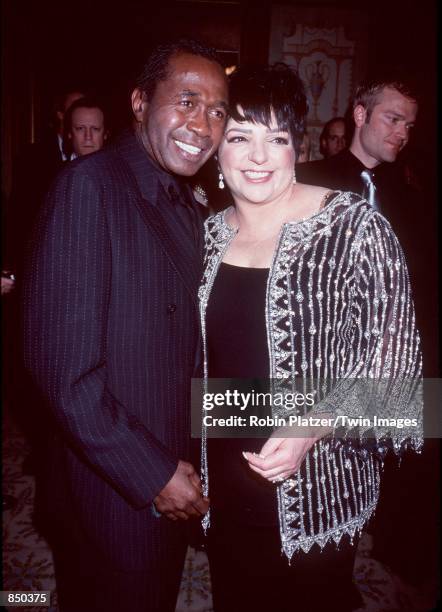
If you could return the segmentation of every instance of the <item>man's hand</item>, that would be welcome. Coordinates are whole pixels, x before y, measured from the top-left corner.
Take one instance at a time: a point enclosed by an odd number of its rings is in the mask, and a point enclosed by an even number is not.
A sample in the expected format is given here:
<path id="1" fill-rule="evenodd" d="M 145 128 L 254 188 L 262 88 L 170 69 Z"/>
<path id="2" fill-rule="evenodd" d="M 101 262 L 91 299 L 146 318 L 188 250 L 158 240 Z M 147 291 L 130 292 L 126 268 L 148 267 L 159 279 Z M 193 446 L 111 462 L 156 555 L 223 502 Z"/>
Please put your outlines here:
<path id="1" fill-rule="evenodd" d="M 202 496 L 202 492 L 200 480 L 193 467 L 190 463 L 180 460 L 178 466 L 174 475 L 154 500 L 154 504 L 157 511 L 173 520 L 181 519 L 185 520 L 193 516 L 198 517 L 205 514 L 208 510 L 209 506 L 209 500 Z"/>

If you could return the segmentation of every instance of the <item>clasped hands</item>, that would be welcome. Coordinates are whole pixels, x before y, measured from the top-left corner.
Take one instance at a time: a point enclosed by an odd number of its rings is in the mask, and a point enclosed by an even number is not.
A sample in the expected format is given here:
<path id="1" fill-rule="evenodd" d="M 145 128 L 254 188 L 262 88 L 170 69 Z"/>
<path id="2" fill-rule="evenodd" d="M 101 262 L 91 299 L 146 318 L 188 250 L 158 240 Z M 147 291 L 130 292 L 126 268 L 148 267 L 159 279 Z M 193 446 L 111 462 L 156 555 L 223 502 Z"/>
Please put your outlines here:
<path id="1" fill-rule="evenodd" d="M 153 501 L 157 511 L 174 521 L 179 519 L 186 520 L 192 517 L 199 517 L 207 512 L 209 508 L 209 498 L 203 497 L 201 483 L 199 478 L 192 465 L 185 461 L 180 460 L 177 468 L 173 476 Z"/>
<path id="2" fill-rule="evenodd" d="M 275 483 L 281 482 L 296 472 L 300 467 L 307 453 L 314 444 L 320 439 L 332 431 L 329 427 L 282 427 L 275 430 L 272 435 L 263 446 L 259 454 L 248 452 L 242 452 L 252 470 L 264 478 Z"/>

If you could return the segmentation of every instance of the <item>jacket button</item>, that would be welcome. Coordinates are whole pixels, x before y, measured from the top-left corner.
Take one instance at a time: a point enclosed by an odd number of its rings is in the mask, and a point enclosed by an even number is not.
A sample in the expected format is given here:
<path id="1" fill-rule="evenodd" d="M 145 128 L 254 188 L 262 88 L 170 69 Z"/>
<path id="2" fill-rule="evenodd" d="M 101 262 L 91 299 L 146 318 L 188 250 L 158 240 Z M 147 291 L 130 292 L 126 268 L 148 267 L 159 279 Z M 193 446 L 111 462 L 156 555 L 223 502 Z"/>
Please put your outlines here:
<path id="1" fill-rule="evenodd" d="M 167 313 L 170 314 L 171 314 L 175 312 L 177 307 L 176 304 L 169 304 L 167 307 Z"/>

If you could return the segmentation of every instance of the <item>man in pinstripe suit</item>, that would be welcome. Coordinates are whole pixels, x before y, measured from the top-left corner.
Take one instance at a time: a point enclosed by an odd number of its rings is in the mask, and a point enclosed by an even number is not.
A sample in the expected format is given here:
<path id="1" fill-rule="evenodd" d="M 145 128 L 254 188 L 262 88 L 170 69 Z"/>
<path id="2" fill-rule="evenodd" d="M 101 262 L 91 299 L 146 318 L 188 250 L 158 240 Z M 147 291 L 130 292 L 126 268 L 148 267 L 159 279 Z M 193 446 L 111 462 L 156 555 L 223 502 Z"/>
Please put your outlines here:
<path id="1" fill-rule="evenodd" d="M 62 171 L 51 188 L 36 231 L 25 287 L 25 353 L 27 366 L 47 399 L 54 425 L 54 436 L 50 444 L 44 496 L 51 518 L 50 541 L 53 547 L 60 611 L 166 611 L 174 609 L 186 548 L 182 519 L 200 516 L 207 511 L 208 501 L 202 497 L 199 479 L 189 460 L 190 384 L 192 376 L 198 374 L 199 332 L 196 301 L 201 269 L 201 222 L 189 188 L 180 177 L 192 176 L 217 149 L 223 132 L 227 106 L 226 77 L 213 52 L 192 40 L 159 47 L 150 58 L 131 97 L 136 123 L 135 133 L 125 133 L 114 147 L 78 159 Z"/>

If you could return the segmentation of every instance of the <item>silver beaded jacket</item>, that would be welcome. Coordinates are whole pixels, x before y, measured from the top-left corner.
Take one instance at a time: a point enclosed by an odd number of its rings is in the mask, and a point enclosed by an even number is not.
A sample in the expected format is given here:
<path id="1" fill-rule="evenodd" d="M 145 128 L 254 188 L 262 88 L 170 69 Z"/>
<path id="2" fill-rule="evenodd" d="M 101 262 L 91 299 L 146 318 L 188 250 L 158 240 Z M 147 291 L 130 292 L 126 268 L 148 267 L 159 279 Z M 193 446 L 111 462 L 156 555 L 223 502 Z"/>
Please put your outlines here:
<path id="1" fill-rule="evenodd" d="M 291 390 L 302 381 L 304 392 L 315 388 L 320 399 L 309 414 L 332 413 L 336 419 L 334 433 L 313 445 L 299 470 L 276 488 L 282 549 L 289 559 L 299 551 L 308 552 L 315 543 L 322 548 L 331 540 L 338 544 L 345 533 L 352 539 L 356 531 L 360 531 L 374 511 L 378 500 L 383 457 L 389 447 L 399 454 L 409 447 L 419 452 L 422 445 L 421 353 L 407 271 L 402 251 L 388 222 L 355 193 L 334 191 L 327 194 L 322 210 L 306 220 L 286 223 L 282 227 L 268 276 L 266 298 L 266 322 L 270 364 L 269 373 L 275 390 Z M 224 211 L 206 220 L 206 243 L 205 270 L 199 294 L 205 357 L 205 379 L 208 375 L 205 314 L 212 286 L 224 254 L 237 231 L 226 223 Z M 202 479 L 204 495 L 209 495 L 207 431 L 202 429 Z M 384 418 L 381 426 L 373 427 L 374 416 Z M 209 513 L 202 521 L 206 529 L 211 522 Z M 358 426 L 348 424 L 352 417 L 358 421 Z M 274 408 L 273 415 L 281 414 L 281 408 Z"/>

